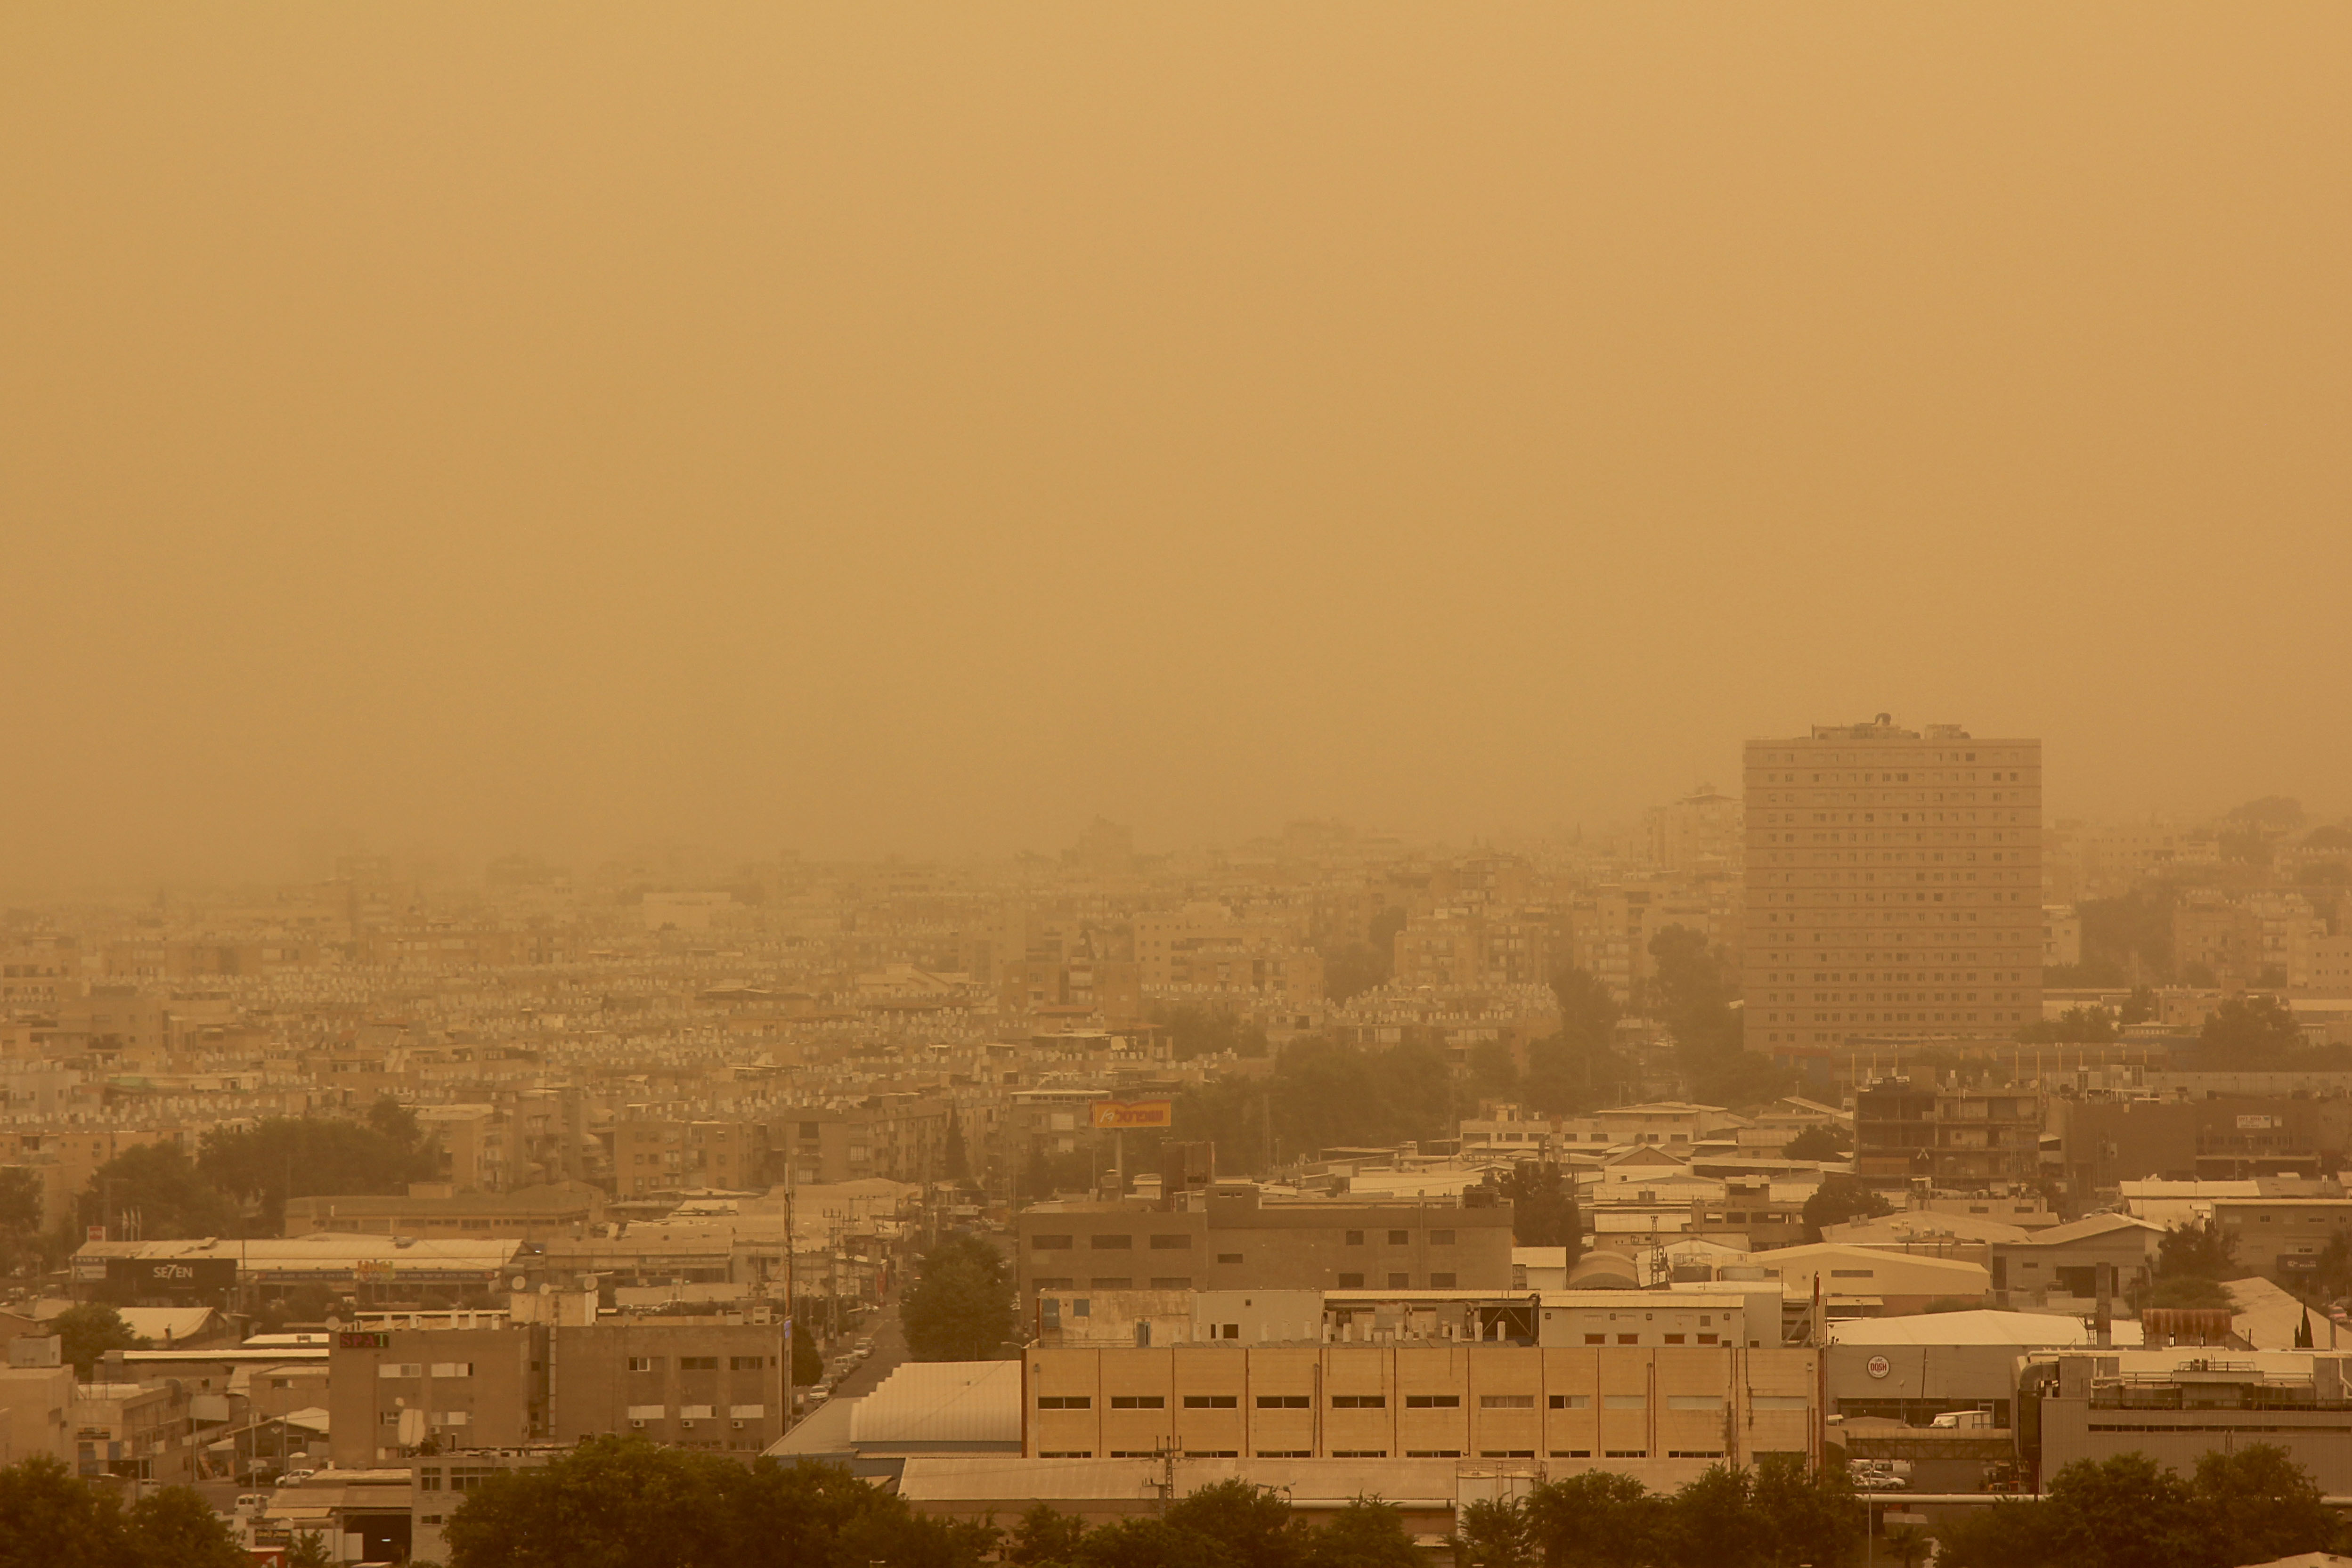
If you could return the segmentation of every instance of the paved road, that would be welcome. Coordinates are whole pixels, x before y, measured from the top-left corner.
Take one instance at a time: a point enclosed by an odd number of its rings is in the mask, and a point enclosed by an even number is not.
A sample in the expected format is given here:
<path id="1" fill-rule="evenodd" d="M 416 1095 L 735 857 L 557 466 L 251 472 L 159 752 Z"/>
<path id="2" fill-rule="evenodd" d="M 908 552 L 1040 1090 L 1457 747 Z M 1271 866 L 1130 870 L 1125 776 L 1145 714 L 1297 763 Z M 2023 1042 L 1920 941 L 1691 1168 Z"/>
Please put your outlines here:
<path id="1" fill-rule="evenodd" d="M 908 1358 L 895 1301 L 870 1318 L 864 1333 L 871 1333 L 874 1342 L 872 1354 L 835 1386 L 835 1397 L 858 1397 L 870 1393 L 896 1367 Z"/>

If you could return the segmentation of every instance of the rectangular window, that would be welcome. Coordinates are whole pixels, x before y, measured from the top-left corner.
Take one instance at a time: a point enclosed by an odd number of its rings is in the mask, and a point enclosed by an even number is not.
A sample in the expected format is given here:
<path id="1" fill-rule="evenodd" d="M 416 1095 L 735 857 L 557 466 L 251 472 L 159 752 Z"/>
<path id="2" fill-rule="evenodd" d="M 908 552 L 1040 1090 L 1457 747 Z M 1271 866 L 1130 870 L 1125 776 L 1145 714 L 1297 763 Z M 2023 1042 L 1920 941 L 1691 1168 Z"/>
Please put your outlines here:
<path id="1" fill-rule="evenodd" d="M 1430 1288 L 1440 1290 L 1449 1290 L 1456 1287 L 1457 1277 L 1454 1272 L 1448 1271 L 1432 1272 L 1430 1279 Z"/>
<path id="2" fill-rule="evenodd" d="M 1063 1450 L 1059 1451 L 1041 1450 L 1040 1457 L 1046 1458 L 1090 1458 L 1094 1456 L 1091 1450 Z"/>
<path id="3" fill-rule="evenodd" d="M 763 1365 L 763 1358 L 759 1356 L 734 1356 L 730 1358 L 730 1369 L 735 1371 L 752 1371 L 761 1370 Z"/>
<path id="4" fill-rule="evenodd" d="M 1604 1345 L 1607 1342 L 1607 1336 L 1602 1333 L 1586 1333 L 1583 1337 L 1583 1343 L 1588 1345 Z"/>
<path id="5" fill-rule="evenodd" d="M 1487 1394 L 1480 1396 L 1480 1408 L 1485 1409 L 1534 1409 L 1534 1396 L 1530 1394 Z"/>
<path id="6" fill-rule="evenodd" d="M 1384 1458 L 1388 1457 L 1388 1450 L 1357 1450 L 1333 1449 L 1330 1457 L 1347 1458 Z"/>
<path id="7" fill-rule="evenodd" d="M 1482 1450 L 1479 1455 L 1483 1458 L 1534 1458 L 1534 1450 Z"/>
<path id="8" fill-rule="evenodd" d="M 628 1371 L 641 1373 L 658 1372 L 662 1370 L 664 1358 L 660 1357 L 631 1357 L 628 1363 Z"/>
<path id="9" fill-rule="evenodd" d="M 1097 1234 L 1089 1238 L 1089 1245 L 1095 1249 L 1132 1249 L 1132 1236 L 1129 1234 Z"/>
<path id="10" fill-rule="evenodd" d="M 1150 1249 L 1190 1249 L 1193 1239 L 1188 1234 L 1152 1234 L 1150 1239 Z"/>
<path id="11" fill-rule="evenodd" d="M 1428 1449 L 1424 1450 L 1406 1450 L 1406 1458 L 1457 1458 L 1461 1457 L 1461 1450 L 1445 1450 Z"/>
<path id="12" fill-rule="evenodd" d="M 1155 1395 L 1150 1396 L 1132 1395 L 1110 1396 L 1110 1407 L 1114 1409 L 1160 1409 L 1165 1407 L 1165 1396 Z"/>
<path id="13" fill-rule="evenodd" d="M 1360 1246 L 1364 1244 L 1364 1233 L 1360 1230 L 1349 1230 L 1344 1233 L 1345 1244 L 1350 1246 Z"/>
<path id="14" fill-rule="evenodd" d="M 1605 1457 L 1611 1458 L 1646 1458 L 1648 1451 L 1644 1449 L 1625 1449 L 1623 1450 L 1604 1450 Z"/>
<path id="15" fill-rule="evenodd" d="M 1616 1343 L 1621 1345 L 1637 1345 L 1640 1342 L 1640 1337 L 1637 1332 L 1633 1333 L 1621 1333 L 1617 1335 Z"/>
<path id="16" fill-rule="evenodd" d="M 1549 1452 L 1550 1458 L 1591 1458 L 1591 1450 L 1552 1450 Z"/>
<path id="17" fill-rule="evenodd" d="M 1338 1275 L 1338 1288 L 1343 1290 L 1360 1290 L 1364 1288 L 1364 1275 L 1360 1272 L 1342 1272 Z"/>
<path id="18" fill-rule="evenodd" d="M 1667 1333 L 1663 1336 L 1664 1342 L 1666 1345 L 1679 1345 L 1686 1343 L 1686 1335 L 1683 1333 Z"/>
<path id="19" fill-rule="evenodd" d="M 1255 1457 L 1263 1458 L 1312 1458 L 1312 1450 L 1255 1450 Z"/>
<path id="20" fill-rule="evenodd" d="M 1563 1395 L 1556 1394 L 1549 1396 L 1549 1407 L 1552 1409 L 1584 1409 L 1590 1407 L 1590 1395 Z"/>
<path id="21" fill-rule="evenodd" d="M 715 1356 L 684 1356 L 679 1358 L 678 1366 L 681 1371 L 716 1371 L 719 1359 Z"/>
<path id="22" fill-rule="evenodd" d="M 463 1363 L 452 1362 L 448 1363 L 431 1364 L 431 1375 L 436 1378 L 467 1378 L 474 1375 L 474 1364 L 467 1362 Z"/>
<path id="23" fill-rule="evenodd" d="M 1427 1236 L 1431 1246 L 1453 1246 L 1455 1242 L 1455 1232 L 1452 1229 L 1432 1229 Z"/>
<path id="24" fill-rule="evenodd" d="M 1388 1243 L 1392 1246 L 1401 1246 L 1409 1244 L 1409 1231 L 1402 1229 L 1390 1229 L 1387 1233 Z"/>
<path id="25" fill-rule="evenodd" d="M 1219 1253 L 1217 1257 L 1217 1262 L 1221 1265 L 1240 1265 L 1244 1260 L 1244 1255 L 1240 1253 Z"/>
<path id="26" fill-rule="evenodd" d="M 1072 1249 L 1075 1239 L 1069 1235 L 1046 1235 L 1041 1234 L 1031 1237 L 1034 1250 L 1056 1250 Z"/>
<path id="27" fill-rule="evenodd" d="M 1229 1409 L 1237 1407 L 1237 1396 L 1231 1395 L 1188 1395 L 1183 1396 L 1183 1407 L 1190 1409 Z"/>
<path id="28" fill-rule="evenodd" d="M 1331 1408 L 1353 1408 L 1378 1409 L 1386 1407 L 1385 1395 L 1359 1395 L 1355 1396 L 1333 1396 L 1330 1401 Z"/>
<path id="29" fill-rule="evenodd" d="M 1874 1270 L 1870 1269 L 1832 1269 L 1830 1275 L 1833 1279 L 1868 1279 L 1874 1278 Z"/>
<path id="30" fill-rule="evenodd" d="M 1390 1272 L 1387 1277 L 1388 1289 L 1400 1290 L 1410 1288 L 1410 1274 L 1402 1272 Z"/>
<path id="31" fill-rule="evenodd" d="M 383 1363 L 378 1365 L 378 1375 L 380 1378 L 413 1378 L 422 1376 L 424 1372 L 423 1364 L 403 1364 Z"/>
<path id="32" fill-rule="evenodd" d="M 1091 1407 L 1090 1396 L 1041 1396 L 1037 1401 L 1037 1407 L 1042 1410 L 1050 1409 L 1087 1409 Z"/>
<path id="33" fill-rule="evenodd" d="M 1261 1409 L 1287 1408 L 1305 1409 L 1310 1407 L 1310 1396 L 1306 1395 L 1258 1395 L 1255 1400 L 1256 1406 Z"/>
<path id="34" fill-rule="evenodd" d="M 417 1473 L 416 1486 L 420 1491 L 437 1491 L 442 1490 L 442 1472 L 438 1469 L 424 1469 Z"/>
<path id="35" fill-rule="evenodd" d="M 1407 1395 L 1404 1401 L 1406 1408 L 1455 1408 L 1460 1406 L 1460 1396 L 1456 1395 Z"/>

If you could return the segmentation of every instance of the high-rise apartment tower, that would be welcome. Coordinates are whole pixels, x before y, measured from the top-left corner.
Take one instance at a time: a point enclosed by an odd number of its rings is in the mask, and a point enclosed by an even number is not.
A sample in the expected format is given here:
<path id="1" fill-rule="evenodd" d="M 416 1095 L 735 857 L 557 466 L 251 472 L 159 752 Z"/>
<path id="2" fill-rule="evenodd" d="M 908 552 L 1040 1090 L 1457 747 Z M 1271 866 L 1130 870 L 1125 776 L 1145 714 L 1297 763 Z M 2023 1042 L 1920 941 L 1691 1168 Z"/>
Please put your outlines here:
<path id="1" fill-rule="evenodd" d="M 1869 1043 L 1959 1038 L 2005 1039 L 2041 1016 L 2041 741 L 1975 738 L 1955 725 L 1902 730 L 1883 714 L 1874 723 L 1815 727 L 1808 737 L 1750 740 L 1745 747 L 1746 894 L 1743 977 L 1745 1040 L 1749 1049 L 1787 1059 L 1864 1048 Z"/>

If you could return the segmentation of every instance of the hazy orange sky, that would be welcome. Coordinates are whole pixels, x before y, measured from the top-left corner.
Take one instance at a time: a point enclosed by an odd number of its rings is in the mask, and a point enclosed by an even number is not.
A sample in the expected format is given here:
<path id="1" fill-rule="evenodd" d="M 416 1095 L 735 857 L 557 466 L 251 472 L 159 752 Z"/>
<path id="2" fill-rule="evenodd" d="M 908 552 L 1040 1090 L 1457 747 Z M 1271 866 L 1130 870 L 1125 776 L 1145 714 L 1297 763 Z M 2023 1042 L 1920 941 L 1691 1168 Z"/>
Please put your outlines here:
<path id="1" fill-rule="evenodd" d="M 0 656 L 5 670 L 0 884 L 287 866 L 304 834 L 571 855 L 650 837 L 817 854 L 1052 848 L 1097 810 L 1134 823 L 1146 848 L 1241 838 L 1308 813 L 1450 837 L 1621 819 L 1702 779 L 1734 785 L 1738 740 L 1876 713 L 2045 737 L 2053 813 L 2210 809 L 2272 791 L 2347 809 L 2347 591 L 2352 577 L 2352 9 L 2334 5 L 556 6 L 9 6 L 0 17 Z"/>

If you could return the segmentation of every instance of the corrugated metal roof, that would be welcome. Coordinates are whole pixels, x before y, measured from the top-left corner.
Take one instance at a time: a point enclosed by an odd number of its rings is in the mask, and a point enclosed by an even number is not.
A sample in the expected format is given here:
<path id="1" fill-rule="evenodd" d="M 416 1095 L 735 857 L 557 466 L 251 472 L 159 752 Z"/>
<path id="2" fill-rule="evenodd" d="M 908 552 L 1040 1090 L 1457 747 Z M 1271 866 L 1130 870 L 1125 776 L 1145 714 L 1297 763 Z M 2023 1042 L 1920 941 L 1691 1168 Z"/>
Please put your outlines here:
<path id="1" fill-rule="evenodd" d="M 865 1402 L 859 1397 L 830 1400 L 814 1410 L 763 1451 L 768 1456 L 835 1455 L 851 1452 L 851 1426 L 856 1408 Z"/>
<path id="2" fill-rule="evenodd" d="M 1122 1500 L 1156 1497 L 1168 1470 L 1161 1461 L 1148 1459 L 1040 1459 L 1009 1456 L 917 1456 L 908 1459 L 898 1490 L 909 1501 Z M 1460 1462 L 1453 1459 L 1176 1459 L 1173 1464 L 1176 1497 L 1236 1476 L 1278 1490 L 1296 1505 L 1375 1496 L 1398 1501 L 1454 1499 Z"/>
<path id="3" fill-rule="evenodd" d="M 2067 1347 L 2091 1344 L 2092 1333 L 2082 1320 L 2060 1314 L 1985 1310 L 1974 1310 L 1892 1317 L 1837 1320 L 1828 1325 L 1832 1343 L 1851 1345 Z M 2115 1344 L 2136 1347 L 2139 1342 L 2139 1324 L 2126 1319 L 2113 1323 Z"/>
<path id="4" fill-rule="evenodd" d="M 1023 1368 L 1019 1361 L 909 1363 L 900 1364 L 871 1393 L 857 1402 L 849 1430 L 850 1441 L 860 1446 L 942 1442 L 1020 1443 L 1023 1436 Z"/>

